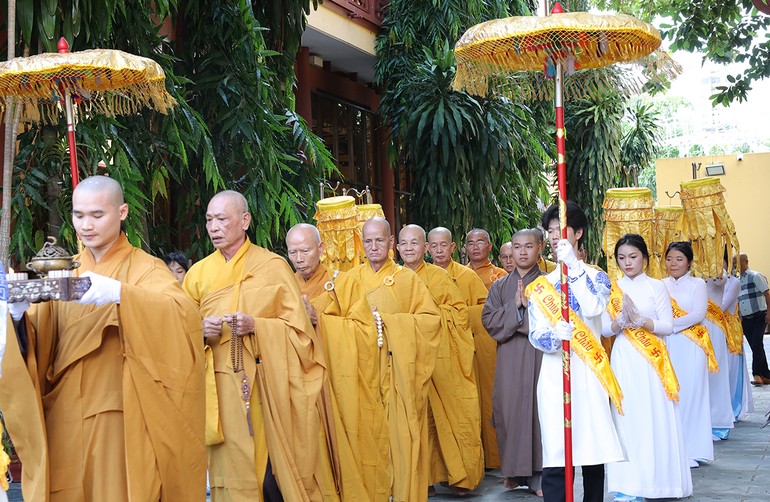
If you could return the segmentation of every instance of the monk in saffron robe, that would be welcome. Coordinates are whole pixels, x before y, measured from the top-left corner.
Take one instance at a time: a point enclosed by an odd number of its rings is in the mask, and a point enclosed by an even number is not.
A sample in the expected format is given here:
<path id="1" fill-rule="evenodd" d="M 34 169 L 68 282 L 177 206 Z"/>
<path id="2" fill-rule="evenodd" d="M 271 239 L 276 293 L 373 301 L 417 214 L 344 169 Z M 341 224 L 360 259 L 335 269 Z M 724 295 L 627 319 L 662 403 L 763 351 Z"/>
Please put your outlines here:
<path id="1" fill-rule="evenodd" d="M 447 481 L 455 493 L 466 493 L 478 486 L 484 475 L 484 462 L 480 436 L 481 424 L 478 394 L 473 366 L 474 346 L 465 300 L 447 272 L 439 266 L 425 263 L 424 258 L 427 248 L 425 230 L 416 225 L 407 225 L 400 231 L 398 249 L 405 266 L 416 272 L 426 285 L 441 313 L 440 339 L 438 357 L 431 381 L 429 393 L 429 435 L 431 474 L 431 484 Z"/>
<path id="2" fill-rule="evenodd" d="M 27 502 L 146 501 L 205 501 L 204 372 L 200 327 L 195 307 L 162 261 L 131 245 L 120 228 L 128 213 L 120 185 L 112 178 L 96 176 L 84 179 L 73 192 L 72 224 L 85 248 L 76 259 L 82 263 L 76 274 L 90 278 L 91 286 L 78 302 L 50 301 L 31 306 L 25 302 L 11 304 L 11 317 L 18 336 L 9 336 L 0 386 L 0 406 L 23 464 L 22 493 Z"/>
<path id="3" fill-rule="evenodd" d="M 382 393 L 389 427 L 390 453 L 393 464 L 393 502 L 427 500 L 430 475 L 428 437 L 427 404 L 430 381 L 436 362 L 440 337 L 439 327 L 441 320 L 439 311 L 425 285 L 413 271 L 394 262 L 388 254 L 394 242 L 387 220 L 377 217 L 365 221 L 362 232 L 363 243 L 368 262 L 351 269 L 348 273 L 364 287 L 366 298 L 371 309 L 376 309 L 383 322 L 383 344 L 380 351 Z"/>
<path id="4" fill-rule="evenodd" d="M 284 259 L 250 242 L 246 234 L 251 218 L 245 198 L 236 191 L 223 191 L 211 198 L 206 213 L 207 231 L 216 251 L 192 266 L 185 277 L 184 288 L 199 306 L 206 346 L 206 434 L 212 502 L 289 500 L 294 501 L 323 500 L 316 470 L 319 454 L 319 415 L 316 408 L 325 373 L 321 347 L 308 317 L 290 268 Z"/>
<path id="5" fill-rule="evenodd" d="M 435 264 L 445 269 L 458 287 L 467 305 L 471 328 L 474 339 L 475 354 L 474 359 L 474 370 L 479 397 L 480 409 L 482 421 L 481 437 L 485 458 L 485 466 L 491 469 L 491 465 L 499 465 L 499 458 L 494 430 L 491 423 L 491 398 L 492 388 L 489 389 L 489 402 L 485 404 L 482 392 L 481 381 L 479 374 L 479 351 L 480 347 L 489 349 L 484 344 L 487 338 L 493 346 L 494 342 L 489 336 L 482 323 L 482 311 L 488 292 L 481 278 L 470 268 L 462 265 L 452 259 L 453 252 L 456 246 L 452 239 L 451 231 L 444 227 L 436 227 L 428 233 L 428 249 Z M 493 385 L 494 377 L 493 373 L 490 385 Z M 495 454 L 490 459 L 490 450 Z M 488 403 L 488 409 L 484 407 Z"/>
<path id="6" fill-rule="evenodd" d="M 505 479 L 504 484 L 507 489 L 512 489 L 520 485 L 526 485 L 534 492 L 541 496 L 542 451 L 537 402 L 537 385 L 543 354 L 530 344 L 527 301 L 524 297 L 524 288 L 542 273 L 537 265 L 543 234 L 538 228 L 518 231 L 512 238 L 512 256 L 516 265 L 509 275 L 493 283 L 483 309 L 482 319 L 490 335 L 497 343 L 497 360 L 493 399 L 493 417 L 498 439 L 501 459 L 501 473 Z"/>
<path id="7" fill-rule="evenodd" d="M 482 417 L 482 439 L 485 452 L 486 468 L 500 468 L 500 461 L 496 433 L 492 421 L 492 396 L 493 392 L 496 358 L 496 343 L 485 331 L 474 338 L 476 349 L 476 366 Z M 488 233 L 482 229 L 474 229 L 466 234 L 466 248 L 469 259 L 468 267 L 477 273 L 488 291 L 494 281 L 507 275 L 505 270 L 493 265 L 489 259 L 489 254 L 493 246 Z"/>
<path id="8" fill-rule="evenodd" d="M 387 426 L 380 388 L 379 350 L 373 316 L 362 287 L 344 272 L 330 274 L 319 261 L 324 249 L 317 227 L 307 224 L 298 224 L 288 231 L 286 239 L 288 255 L 296 270 L 295 276 L 310 316 L 323 343 L 328 370 L 328 404 L 331 408 L 332 427 L 328 427 L 334 435 L 336 460 L 338 464 L 342 500 L 365 501 L 387 501 L 391 494 L 392 472 L 390 464 Z"/>

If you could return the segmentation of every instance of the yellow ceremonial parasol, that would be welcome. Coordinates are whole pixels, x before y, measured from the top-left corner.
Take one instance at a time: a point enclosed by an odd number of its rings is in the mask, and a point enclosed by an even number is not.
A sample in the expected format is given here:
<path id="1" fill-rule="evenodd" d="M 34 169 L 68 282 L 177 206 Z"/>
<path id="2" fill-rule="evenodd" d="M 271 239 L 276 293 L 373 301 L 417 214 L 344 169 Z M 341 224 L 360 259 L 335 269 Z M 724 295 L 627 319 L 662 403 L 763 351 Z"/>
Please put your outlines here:
<path id="1" fill-rule="evenodd" d="M 13 98 L 12 103 L 23 107 L 22 117 L 48 123 L 56 123 L 63 105 L 66 114 L 73 189 L 79 181 L 75 143 L 75 116 L 74 106 L 78 106 L 84 113 L 110 116 L 132 114 L 145 107 L 167 114 L 176 103 L 174 99 L 165 89 L 165 75 L 161 67 L 153 60 L 116 50 L 95 49 L 70 53 L 67 41 L 62 37 L 59 42 L 59 53 L 46 53 L 27 57 L 15 58 L 0 64 L 0 95 Z M 7 105 L 3 101 L 0 110 Z"/>
<path id="2" fill-rule="evenodd" d="M 583 95 L 600 86 L 612 85 L 616 83 L 593 78 L 591 73 L 582 70 L 602 67 L 618 62 L 630 62 L 649 55 L 660 46 L 661 38 L 658 29 L 627 15 L 599 15 L 582 12 L 566 13 L 557 1 L 548 17 L 524 16 L 494 20 L 479 24 L 466 31 L 454 47 L 458 70 L 452 87 L 477 95 L 502 94 L 521 99 L 541 99 L 550 94 L 549 79 L 553 79 L 553 93 L 556 111 L 557 174 L 562 238 L 566 238 L 566 167 L 563 99 L 565 87 L 564 74 L 574 74 L 571 85 L 567 89 L 572 95 Z M 570 343 L 563 341 L 563 370 L 565 437 L 565 476 L 567 501 L 573 501 L 573 494 L 570 368 Z M 677 67 L 670 59 L 664 57 L 647 61 L 647 69 L 655 74 L 666 73 L 672 75 Z M 562 263 L 561 274 L 562 318 L 569 322 L 567 269 Z M 527 74 L 522 71 L 544 71 L 546 80 Z M 631 91 L 641 87 L 641 79 L 631 80 Z"/>

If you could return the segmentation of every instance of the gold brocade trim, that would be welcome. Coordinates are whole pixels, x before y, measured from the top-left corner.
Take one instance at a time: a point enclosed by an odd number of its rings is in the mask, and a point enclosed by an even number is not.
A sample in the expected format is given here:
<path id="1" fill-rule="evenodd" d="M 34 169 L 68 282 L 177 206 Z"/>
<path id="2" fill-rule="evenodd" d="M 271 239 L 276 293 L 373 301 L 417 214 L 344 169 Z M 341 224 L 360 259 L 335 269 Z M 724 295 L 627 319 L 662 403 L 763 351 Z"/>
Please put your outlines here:
<path id="1" fill-rule="evenodd" d="M 708 371 L 711 373 L 719 373 L 719 367 L 708 330 L 701 324 L 696 324 L 681 331 L 680 333 L 686 336 L 703 350 L 707 357 L 708 365 Z M 672 309 L 674 318 L 680 318 L 688 314 L 687 312 L 679 306 L 675 299 L 671 296 Z"/>
<path id="2" fill-rule="evenodd" d="M 623 398 L 621 389 L 611 368 L 609 358 L 603 346 L 583 320 L 570 307 L 569 317 L 574 326 L 572 338 L 570 345 L 572 350 L 595 375 L 621 415 L 623 414 L 621 402 Z M 530 300 L 534 302 L 553 326 L 562 319 L 561 308 L 557 291 L 545 276 L 540 276 L 527 286 L 525 294 Z M 570 397 L 566 394 L 565 399 Z"/>
<path id="3" fill-rule="evenodd" d="M 680 387 L 666 347 L 662 340 L 645 328 L 641 327 L 633 329 L 628 328 L 623 330 L 626 337 L 632 345 L 651 365 L 657 374 L 663 386 L 665 393 L 670 400 L 679 402 L 678 392 Z M 613 281 L 609 302 L 607 310 L 614 321 L 622 310 L 622 291 L 617 283 Z"/>
<path id="4" fill-rule="evenodd" d="M 626 234 L 633 233 L 641 235 L 650 249 L 654 248 L 655 235 L 654 230 L 654 213 L 653 209 L 654 201 L 648 188 L 613 188 L 608 190 L 602 205 L 604 209 L 605 226 L 602 238 L 602 246 L 605 253 L 609 258 L 607 262 L 607 271 L 611 279 L 618 279 L 622 277 L 623 273 L 613 258 L 615 246 L 619 239 Z M 650 259 L 647 264 L 645 272 L 651 277 L 660 278 L 661 274 L 658 260 Z"/>
<path id="5" fill-rule="evenodd" d="M 694 257 L 692 268 L 692 273 L 694 277 L 711 278 L 722 276 L 724 254 L 726 249 L 728 256 L 741 251 L 733 223 L 724 206 L 723 188 L 718 178 L 705 178 L 681 183 L 680 195 L 684 212 L 682 227 L 682 237 L 692 242 Z"/>
<path id="6" fill-rule="evenodd" d="M 683 206 L 656 206 L 654 209 L 653 239 L 652 252 L 654 259 L 658 262 L 661 275 L 666 271 L 665 260 L 665 253 L 670 243 L 682 241 L 684 238 L 682 234 L 684 211 Z"/>
<path id="7" fill-rule="evenodd" d="M 619 222 L 642 221 L 646 220 L 650 221 L 654 221 L 654 214 L 652 208 L 648 208 L 646 209 L 633 209 L 629 210 L 607 209 L 605 212 L 605 221 Z"/>
<path id="8" fill-rule="evenodd" d="M 723 311 L 723 316 L 725 321 L 725 325 L 727 329 L 726 334 L 727 345 L 729 350 L 732 354 L 743 354 L 743 331 L 742 324 L 739 313 L 738 305 L 736 304 L 735 312 L 731 314 L 727 311 Z"/>
<path id="9" fill-rule="evenodd" d="M 725 334 L 727 331 L 725 319 L 725 314 L 719 306 L 713 301 L 709 298 L 707 309 L 706 318 L 711 322 L 723 331 Z"/>

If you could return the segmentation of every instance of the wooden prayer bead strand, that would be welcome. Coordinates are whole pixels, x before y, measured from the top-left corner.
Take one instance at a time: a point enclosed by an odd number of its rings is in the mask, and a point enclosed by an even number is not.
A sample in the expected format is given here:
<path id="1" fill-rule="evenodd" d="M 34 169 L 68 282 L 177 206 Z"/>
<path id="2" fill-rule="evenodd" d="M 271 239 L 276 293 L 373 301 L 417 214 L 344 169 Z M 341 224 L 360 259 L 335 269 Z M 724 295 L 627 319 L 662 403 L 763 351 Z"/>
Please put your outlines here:
<path id="1" fill-rule="evenodd" d="M 247 422 L 249 430 L 250 436 L 253 436 L 253 430 L 250 407 L 251 390 L 245 370 L 243 362 L 243 340 L 237 322 L 237 315 L 234 314 L 229 317 L 228 323 L 231 328 L 231 334 L 230 355 L 234 373 L 243 372 L 241 383 L 241 397 L 245 404 Z"/>

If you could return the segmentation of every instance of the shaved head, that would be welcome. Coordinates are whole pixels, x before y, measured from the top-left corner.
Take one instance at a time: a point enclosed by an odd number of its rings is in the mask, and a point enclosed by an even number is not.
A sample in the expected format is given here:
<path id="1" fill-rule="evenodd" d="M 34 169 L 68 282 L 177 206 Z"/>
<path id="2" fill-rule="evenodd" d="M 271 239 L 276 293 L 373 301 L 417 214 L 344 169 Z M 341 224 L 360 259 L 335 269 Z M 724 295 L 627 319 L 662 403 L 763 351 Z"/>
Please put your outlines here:
<path id="1" fill-rule="evenodd" d="M 367 229 L 382 228 L 385 230 L 387 237 L 393 236 L 392 235 L 391 227 L 389 223 L 385 218 L 379 217 L 372 217 L 365 222 L 362 228 L 362 234 L 366 234 Z"/>
<path id="2" fill-rule="evenodd" d="M 92 254 L 97 263 L 119 238 L 121 234 L 121 225 L 128 215 L 128 207 L 123 198 L 123 192 L 118 182 L 111 178 L 104 176 L 94 176 L 85 179 L 77 185 L 72 196 L 72 222 L 78 236 L 83 244 Z"/>
<path id="3" fill-rule="evenodd" d="M 288 256 L 297 271 L 304 280 L 309 280 L 316 272 L 320 267 L 324 249 L 318 229 L 314 226 L 306 223 L 302 223 L 294 226 L 287 232 L 286 239 L 286 243 Z"/>
<path id="4" fill-rule="evenodd" d="M 475 228 L 471 230 L 466 234 L 466 240 L 470 240 L 472 235 L 477 234 L 483 235 L 485 239 L 489 242 L 491 242 L 491 239 L 489 234 L 486 230 L 478 228 Z"/>
<path id="5" fill-rule="evenodd" d="M 220 192 L 219 192 L 211 199 L 210 203 L 224 199 L 233 205 L 233 209 L 239 213 L 249 213 L 247 199 L 239 192 L 232 190 L 225 190 Z"/>
<path id="6" fill-rule="evenodd" d="M 446 269 L 450 264 L 452 260 L 452 255 L 456 246 L 452 239 L 452 233 L 446 227 L 436 227 L 429 232 L 428 237 L 428 249 L 433 259 L 434 264 Z"/>
<path id="7" fill-rule="evenodd" d="M 124 205 L 124 197 L 122 188 L 116 180 L 110 177 L 99 175 L 86 178 L 79 183 L 73 192 L 73 198 L 76 194 L 87 193 L 92 194 L 102 192 L 106 194 L 109 201 L 116 206 Z"/>
<path id="8" fill-rule="evenodd" d="M 287 233 L 286 238 L 287 243 L 294 233 L 299 233 L 306 234 L 314 240 L 315 244 L 321 244 L 321 236 L 319 231 L 314 225 L 306 223 L 299 223 L 290 228 Z"/>
<path id="9" fill-rule="evenodd" d="M 444 237 L 451 242 L 452 240 L 452 233 L 448 228 L 444 227 L 434 227 L 428 234 L 428 241 L 430 241 L 432 236 L 440 237 L 438 236 Z"/>
<path id="10" fill-rule="evenodd" d="M 379 217 L 374 217 L 366 221 L 362 228 L 362 237 L 364 249 L 367 258 L 374 271 L 378 271 L 390 258 L 389 251 L 392 247 L 393 243 L 393 239 L 390 225 L 386 219 Z"/>
<path id="11" fill-rule="evenodd" d="M 399 238 L 403 237 L 405 230 L 409 234 L 415 233 L 421 237 L 423 243 L 427 242 L 427 237 L 425 231 L 421 226 L 414 224 L 408 224 L 402 228 L 399 234 Z"/>

